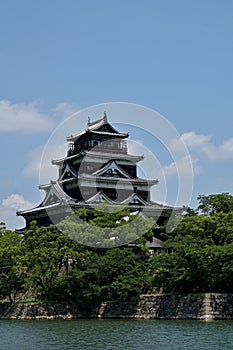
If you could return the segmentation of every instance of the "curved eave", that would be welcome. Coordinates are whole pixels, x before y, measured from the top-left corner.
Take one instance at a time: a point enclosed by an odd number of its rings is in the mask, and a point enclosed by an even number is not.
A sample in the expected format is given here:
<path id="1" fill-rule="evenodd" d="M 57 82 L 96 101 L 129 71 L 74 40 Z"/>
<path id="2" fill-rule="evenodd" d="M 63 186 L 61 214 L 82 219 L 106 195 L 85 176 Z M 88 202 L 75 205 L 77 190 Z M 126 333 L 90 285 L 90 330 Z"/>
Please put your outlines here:
<path id="1" fill-rule="evenodd" d="M 96 131 L 92 130 L 94 131 L 89 131 L 93 134 L 101 135 L 112 136 L 122 138 L 127 138 L 129 135 L 129 133 L 117 133 L 102 131 Z"/>
<path id="2" fill-rule="evenodd" d="M 41 184 L 37 187 L 42 190 L 46 190 L 46 191 L 51 189 L 51 187 L 55 185 L 56 183 L 57 185 L 57 181 L 53 180 L 51 180 L 50 183 L 45 184 Z"/>
<path id="3" fill-rule="evenodd" d="M 50 183 L 48 184 L 41 184 L 37 187 L 41 190 L 43 190 L 48 191 L 52 186 L 52 184 Z"/>
<path id="4" fill-rule="evenodd" d="M 72 141 L 72 142 L 76 141 L 79 137 L 89 132 L 96 132 L 101 134 L 105 134 L 110 135 L 108 134 L 115 135 L 117 136 L 115 137 L 128 137 L 128 133 L 121 133 L 117 130 L 110 124 L 109 123 L 107 119 L 107 115 L 105 114 L 104 113 L 104 117 L 93 122 L 91 122 L 89 121 L 86 128 L 80 132 L 73 135 L 71 135 L 67 137 L 67 141 Z M 112 132 L 98 131 L 100 128 L 105 125 L 108 125 Z"/>
<path id="5" fill-rule="evenodd" d="M 151 201 L 151 206 L 154 207 L 152 206 L 157 207 L 159 207 L 164 210 L 173 210 L 177 212 L 181 212 L 185 210 L 184 207 L 176 207 L 169 205 L 168 204 L 159 202 Z"/>
<path id="6" fill-rule="evenodd" d="M 50 162 L 54 165 L 60 165 L 64 163 L 64 161 L 76 159 L 77 158 L 84 155 L 84 152 L 83 151 L 79 153 L 71 156 L 58 159 L 53 160 Z"/>
<path id="7" fill-rule="evenodd" d="M 99 135 L 108 136 L 112 136 L 116 138 L 126 138 L 130 135 L 127 133 L 115 133 L 103 131 L 98 131 L 86 129 L 81 132 L 77 134 L 68 136 L 66 139 L 67 141 L 71 142 L 75 142 L 82 136 L 88 133 Z"/>
<path id="8" fill-rule="evenodd" d="M 82 132 L 77 135 L 72 135 L 67 137 L 66 140 L 70 142 L 75 142 L 82 136 L 88 133 L 94 134 L 97 135 L 112 136 L 118 138 L 126 139 L 129 135 L 128 133 L 121 133 L 117 134 L 112 132 L 103 131 L 99 131 L 85 130 L 85 132 Z"/>
<path id="9" fill-rule="evenodd" d="M 110 160 L 127 160 L 132 161 L 136 163 L 143 160 L 145 156 L 141 155 L 137 156 L 138 155 L 120 154 L 113 155 L 112 153 L 97 152 L 87 151 L 81 151 L 80 153 L 67 157 L 61 158 L 56 160 L 52 160 L 52 164 L 55 165 L 60 165 L 64 163 L 64 161 L 67 161 L 75 159 L 80 157 L 89 156 Z"/>
<path id="10" fill-rule="evenodd" d="M 46 210 L 48 209 L 55 208 L 61 205 L 61 203 L 60 202 L 56 202 L 58 203 L 51 204 L 47 206 L 43 206 L 41 203 L 39 206 L 26 210 L 22 211 L 18 211 L 17 210 L 16 215 L 21 216 L 26 216 L 31 214 L 34 213 L 38 212 L 42 210 Z"/>
<path id="11" fill-rule="evenodd" d="M 128 183 L 126 184 L 132 183 L 136 185 L 137 184 L 144 184 L 150 186 L 152 186 L 159 183 L 158 179 L 147 180 L 145 179 L 139 178 L 133 179 L 129 179 L 118 177 L 108 177 L 100 176 L 98 177 L 86 174 L 81 174 L 83 175 L 80 175 L 76 178 L 64 179 L 66 180 L 61 181 L 63 184 L 82 180 L 93 181 L 94 183 L 98 182 L 102 182 L 102 183 L 106 182 L 110 182 L 115 183 L 119 181 L 122 183 Z"/>
<path id="12" fill-rule="evenodd" d="M 87 125 L 89 130 L 97 130 L 101 127 L 106 124 L 109 125 L 111 130 L 115 133 L 119 133 L 119 131 L 112 126 L 108 121 L 106 113 L 103 114 L 105 115 L 101 118 L 95 121 L 91 122 L 89 121 Z"/>
<path id="13" fill-rule="evenodd" d="M 66 138 L 67 141 L 72 142 L 73 142 L 83 135 L 91 131 L 87 128 L 85 129 L 79 133 L 75 134 L 76 135 L 71 135 L 67 137 Z"/>
<path id="14" fill-rule="evenodd" d="M 98 207 L 100 203 L 94 203 L 94 197 L 87 202 L 76 202 L 71 199 L 70 201 L 66 202 L 61 201 L 45 206 L 41 204 L 37 207 L 22 211 L 18 211 L 15 213 L 19 216 L 23 216 L 24 218 L 32 216 L 33 217 L 37 215 L 49 215 L 46 213 L 52 213 L 58 210 L 64 212 L 64 209 L 67 213 L 73 210 L 84 207 L 93 209 Z M 109 199 L 108 205 L 116 207 L 120 207 L 126 205 L 132 211 L 139 211 L 147 216 L 168 217 L 173 210 L 180 210 L 183 208 L 176 208 L 168 206 L 151 204 L 146 202 L 145 205 L 141 204 L 127 204 L 123 202 L 114 202 Z"/>

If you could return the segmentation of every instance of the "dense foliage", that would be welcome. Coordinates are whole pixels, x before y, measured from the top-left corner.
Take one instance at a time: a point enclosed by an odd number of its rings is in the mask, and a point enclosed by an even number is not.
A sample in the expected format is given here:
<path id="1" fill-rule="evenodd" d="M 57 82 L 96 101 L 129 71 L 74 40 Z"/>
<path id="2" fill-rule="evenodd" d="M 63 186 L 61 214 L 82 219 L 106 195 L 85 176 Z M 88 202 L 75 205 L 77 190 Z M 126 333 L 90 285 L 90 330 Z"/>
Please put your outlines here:
<path id="1" fill-rule="evenodd" d="M 164 246 L 167 250 L 152 259 L 151 263 L 153 274 L 153 286 L 161 289 L 166 293 L 189 292 L 233 292 L 233 196 L 226 193 L 205 196 L 203 195 L 198 197 L 199 205 L 196 210 L 187 210 L 187 214 L 176 228 L 166 239 Z"/>
<path id="2" fill-rule="evenodd" d="M 0 245 L 0 299 L 7 298 L 11 301 L 19 300 L 26 297 L 44 301 L 73 301 L 90 305 L 101 300 L 115 299 L 124 300 L 137 295 L 147 290 L 149 283 L 148 254 L 141 242 L 145 241 L 138 234 L 140 228 L 149 230 L 147 236 L 152 235 L 150 229 L 154 222 L 139 217 L 129 218 L 133 224 L 127 233 L 127 239 L 137 239 L 137 245 L 132 248 L 124 247 L 110 249 L 87 247 L 70 238 L 70 234 L 85 235 L 93 241 L 100 238 L 97 233 L 99 227 L 107 228 L 103 232 L 110 234 L 110 238 L 105 235 L 103 239 L 112 243 L 110 227 L 114 229 L 113 233 L 124 242 L 122 232 L 125 232 L 125 227 L 129 227 L 128 222 L 124 219 L 130 215 L 128 210 L 123 209 L 117 213 L 97 211 L 88 226 L 85 220 L 87 216 L 85 210 L 81 210 L 76 214 L 84 220 L 76 222 L 71 218 L 65 220 L 63 224 L 67 229 L 67 235 L 63 234 L 55 226 L 43 227 L 38 228 L 35 221 L 31 226 L 22 236 L 6 230 L 4 226 L 1 227 Z"/>
<path id="3" fill-rule="evenodd" d="M 138 231 L 143 225 L 141 219 L 137 222 L 141 225 L 130 225 L 129 237 L 137 238 L 136 244 L 129 246 L 125 245 L 108 249 L 99 249 L 83 245 L 63 234 L 54 226 L 38 228 L 35 222 L 22 236 L 6 229 L 3 223 L 0 224 L 0 299 L 13 301 L 31 298 L 44 301 L 71 301 L 78 302 L 84 305 L 90 305 L 102 300 L 126 300 L 144 293 L 229 292 L 233 293 L 233 196 L 225 193 L 217 195 L 198 196 L 199 204 L 197 209 L 188 209 L 181 222 L 172 232 L 168 233 L 162 228 L 153 227 L 154 234 L 159 238 L 164 240 L 164 250 L 159 254 L 151 255 L 143 243 L 151 236 L 152 231 L 147 232 L 145 239 L 138 238 Z M 127 226 L 125 221 L 120 219 L 129 214 L 123 209 L 119 214 L 96 212 L 91 222 L 91 229 L 87 233 L 94 234 L 98 228 L 113 228 L 116 236 L 121 237 L 121 232 L 125 232 Z M 76 232 L 80 236 L 86 229 L 87 214 L 82 210 L 77 214 L 82 219 L 82 223 L 76 223 L 70 219 L 65 221 L 71 236 Z M 149 228 L 151 224 L 145 221 L 145 228 Z M 110 239 L 104 235 L 103 240 Z"/>
<path id="4" fill-rule="evenodd" d="M 110 207 L 104 203 L 98 206 L 98 207 L 94 212 L 93 218 L 89 219 L 85 208 L 81 209 L 75 215 L 69 216 L 60 223 L 59 222 L 58 227 L 66 236 L 87 246 L 111 248 L 128 244 L 128 243 L 138 241 L 136 242 L 143 241 L 142 236 L 146 236 L 147 237 L 153 234 L 151 230 L 156 224 L 154 220 L 150 218 L 146 219 L 140 215 L 130 215 L 128 208 Z"/>

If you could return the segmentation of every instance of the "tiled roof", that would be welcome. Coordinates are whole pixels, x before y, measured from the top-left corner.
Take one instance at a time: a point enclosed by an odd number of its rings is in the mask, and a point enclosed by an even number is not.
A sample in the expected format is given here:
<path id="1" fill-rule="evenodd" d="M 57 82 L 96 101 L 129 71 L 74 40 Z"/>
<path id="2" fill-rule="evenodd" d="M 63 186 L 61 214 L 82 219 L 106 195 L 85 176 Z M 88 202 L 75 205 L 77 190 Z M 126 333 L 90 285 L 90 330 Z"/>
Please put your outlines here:
<path id="1" fill-rule="evenodd" d="M 114 127 L 107 122 L 107 119 L 105 115 L 103 118 L 98 120 L 91 123 L 89 122 L 86 128 L 80 132 L 73 135 L 71 135 L 67 137 L 67 141 L 71 141 L 73 142 L 75 141 L 80 137 L 88 132 L 91 132 L 99 134 L 109 135 L 117 137 L 128 137 L 128 133 L 121 133 L 117 131 Z M 112 131 L 113 132 L 101 131 L 97 130 L 100 129 L 104 124 L 108 124 L 110 127 Z"/>

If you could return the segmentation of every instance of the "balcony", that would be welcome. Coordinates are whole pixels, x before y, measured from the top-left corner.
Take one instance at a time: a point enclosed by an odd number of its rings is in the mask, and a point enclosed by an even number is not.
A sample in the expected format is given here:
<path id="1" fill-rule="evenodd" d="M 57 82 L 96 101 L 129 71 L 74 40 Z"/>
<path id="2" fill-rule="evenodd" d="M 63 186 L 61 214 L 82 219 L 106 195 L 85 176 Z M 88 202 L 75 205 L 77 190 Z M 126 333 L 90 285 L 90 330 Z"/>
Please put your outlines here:
<path id="1" fill-rule="evenodd" d="M 127 141 L 123 140 L 108 140 L 103 142 L 95 140 L 88 140 L 80 144 L 69 144 L 68 149 L 68 153 L 66 155 L 71 156 L 80 152 L 83 150 L 93 151 L 102 153 L 127 154 Z"/>

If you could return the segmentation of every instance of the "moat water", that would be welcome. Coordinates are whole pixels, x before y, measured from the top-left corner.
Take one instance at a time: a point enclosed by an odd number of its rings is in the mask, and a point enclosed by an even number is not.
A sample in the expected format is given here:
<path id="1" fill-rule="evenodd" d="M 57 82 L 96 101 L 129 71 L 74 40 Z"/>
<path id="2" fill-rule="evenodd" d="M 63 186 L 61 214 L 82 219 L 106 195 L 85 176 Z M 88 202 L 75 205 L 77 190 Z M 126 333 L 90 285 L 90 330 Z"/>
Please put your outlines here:
<path id="1" fill-rule="evenodd" d="M 199 321 L 147 321 L 125 320 L 47 320 L 39 321 L 2 320 L 0 323 L 0 350 L 77 350 L 140 350 L 144 349 L 167 350 L 177 350 L 181 349 L 198 350 L 233 350 L 233 321 L 215 321 L 211 322 Z"/>

